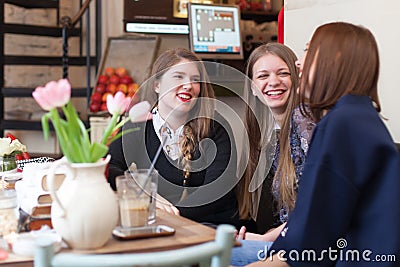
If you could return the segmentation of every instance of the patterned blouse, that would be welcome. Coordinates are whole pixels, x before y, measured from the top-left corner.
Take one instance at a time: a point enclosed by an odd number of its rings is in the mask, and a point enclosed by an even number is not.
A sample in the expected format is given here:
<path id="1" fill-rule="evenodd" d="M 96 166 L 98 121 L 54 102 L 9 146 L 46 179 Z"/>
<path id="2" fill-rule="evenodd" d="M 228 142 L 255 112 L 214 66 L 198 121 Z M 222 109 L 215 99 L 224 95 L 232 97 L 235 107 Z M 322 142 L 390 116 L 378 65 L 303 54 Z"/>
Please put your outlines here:
<path id="1" fill-rule="evenodd" d="M 291 120 L 290 137 L 291 156 L 294 163 L 296 176 L 295 187 L 296 192 L 297 192 L 299 180 L 303 174 L 303 170 L 307 152 L 308 151 L 309 143 L 311 140 L 312 134 L 315 124 L 311 118 L 303 116 L 300 111 L 300 107 L 296 107 L 293 112 Z M 287 207 L 283 206 L 278 209 L 279 220 L 283 223 L 287 221 L 289 216 L 289 212 Z M 278 166 L 279 150 L 280 150 L 279 139 L 278 140 L 276 150 L 271 168 L 272 173 L 274 176 Z M 279 181 L 274 181 L 272 185 L 272 191 L 274 198 L 276 201 L 280 198 L 279 185 Z"/>

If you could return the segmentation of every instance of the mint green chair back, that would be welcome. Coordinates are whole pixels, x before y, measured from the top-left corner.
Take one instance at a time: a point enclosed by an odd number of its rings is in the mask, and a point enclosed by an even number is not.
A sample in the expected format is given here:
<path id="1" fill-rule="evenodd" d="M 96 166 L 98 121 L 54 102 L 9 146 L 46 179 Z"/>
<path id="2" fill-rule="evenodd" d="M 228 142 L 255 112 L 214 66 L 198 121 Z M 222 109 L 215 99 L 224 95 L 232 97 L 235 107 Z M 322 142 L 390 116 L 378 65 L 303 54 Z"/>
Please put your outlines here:
<path id="1" fill-rule="evenodd" d="M 38 240 L 34 260 L 34 267 L 85 267 L 89 266 L 102 267 L 141 266 L 190 266 L 197 265 L 201 267 L 205 266 L 220 267 L 224 267 L 229 266 L 230 262 L 231 252 L 234 241 L 234 234 L 235 228 L 230 225 L 221 225 L 217 227 L 215 240 L 205 243 L 185 248 L 159 252 L 118 254 L 84 254 L 68 253 L 62 252 L 54 255 L 54 249 L 50 240 L 46 239 Z"/>

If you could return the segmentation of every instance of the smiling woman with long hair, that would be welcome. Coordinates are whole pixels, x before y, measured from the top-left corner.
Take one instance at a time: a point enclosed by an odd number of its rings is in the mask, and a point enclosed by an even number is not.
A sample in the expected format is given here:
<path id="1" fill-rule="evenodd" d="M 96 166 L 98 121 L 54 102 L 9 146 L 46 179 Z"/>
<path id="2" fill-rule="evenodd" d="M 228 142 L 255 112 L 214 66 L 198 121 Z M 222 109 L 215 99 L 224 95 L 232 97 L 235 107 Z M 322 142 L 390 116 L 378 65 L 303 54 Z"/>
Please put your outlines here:
<path id="1" fill-rule="evenodd" d="M 163 150 L 155 164 L 155 168 L 160 175 L 159 179 L 158 194 L 165 199 L 157 200 L 157 207 L 172 213 L 181 215 L 199 222 L 215 225 L 225 223 L 238 225 L 238 209 L 234 188 L 237 182 L 236 175 L 236 149 L 231 129 L 227 121 L 215 111 L 214 92 L 207 75 L 204 65 L 196 55 L 186 49 L 178 48 L 165 51 L 159 56 L 153 65 L 152 73 L 150 79 L 140 87 L 142 99 L 149 101 L 152 106 L 153 119 L 141 124 L 129 124 L 130 128 L 140 127 L 140 130 L 132 132 L 123 136 L 122 141 L 113 142 L 110 146 L 111 159 L 109 177 L 110 184 L 115 190 L 115 177 L 122 174 L 134 162 L 138 168 L 148 168 L 155 157 L 157 149 L 162 145 Z"/>
<path id="2" fill-rule="evenodd" d="M 247 63 L 246 73 L 250 79 L 246 82 L 244 96 L 247 104 L 245 121 L 246 129 L 249 136 L 249 150 L 248 155 L 243 154 L 241 164 L 245 158 L 246 165 L 240 167 L 244 169 L 244 173 L 238 187 L 239 208 L 241 219 L 252 219 L 256 221 L 258 216 L 264 217 L 262 229 L 269 229 L 274 225 L 285 223 L 294 207 L 295 203 L 297 187 L 302 173 L 309 142 L 311 138 L 314 122 L 300 113 L 299 104 L 299 97 L 296 91 L 298 87 L 298 69 L 296 65 L 297 58 L 292 50 L 287 46 L 276 43 L 269 43 L 258 47 L 251 54 Z M 278 139 L 277 146 L 273 153 L 273 159 L 269 160 L 267 143 L 274 143 L 269 139 L 273 130 L 280 133 L 276 136 Z M 260 187 L 253 191 L 250 185 L 253 180 L 262 180 L 267 177 L 266 186 Z M 272 206 L 271 203 L 260 203 L 260 201 L 269 202 L 274 201 L 274 207 L 269 210 L 264 207 Z M 266 199 L 265 195 L 272 195 L 271 199 Z M 264 237 L 273 241 L 273 237 Z M 264 196 L 261 201 L 261 192 Z M 272 177 L 272 182 L 267 181 Z M 257 222 L 259 229 L 261 224 Z"/>

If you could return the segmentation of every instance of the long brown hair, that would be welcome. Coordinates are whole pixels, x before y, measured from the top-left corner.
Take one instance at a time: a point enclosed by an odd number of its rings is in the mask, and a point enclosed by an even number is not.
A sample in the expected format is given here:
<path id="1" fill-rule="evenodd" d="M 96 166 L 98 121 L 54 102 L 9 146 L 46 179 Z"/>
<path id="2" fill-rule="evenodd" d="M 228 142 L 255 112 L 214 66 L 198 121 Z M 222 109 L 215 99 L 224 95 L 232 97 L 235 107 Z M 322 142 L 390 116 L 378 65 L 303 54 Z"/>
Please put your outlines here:
<path id="1" fill-rule="evenodd" d="M 300 83 L 301 107 L 303 113 L 312 116 L 317 123 L 324 115 L 326 111 L 330 110 L 341 97 L 347 94 L 362 95 L 369 96 L 374 103 L 377 111 L 380 112 L 381 109 L 378 96 L 377 87 L 379 72 L 379 60 L 378 47 L 375 39 L 373 35 L 368 29 L 348 23 L 342 22 L 336 22 L 323 25 L 317 28 L 309 44 L 307 55 L 304 64 Z M 306 91 L 310 92 L 309 99 L 309 105 L 311 114 L 305 110 L 304 105 L 306 101 L 304 94 Z M 312 74 L 313 80 L 309 80 L 310 74 Z"/>
<path id="2" fill-rule="evenodd" d="M 287 103 L 286 111 L 283 120 L 283 124 L 280 131 L 280 153 L 277 170 L 273 179 L 280 179 L 280 198 L 277 203 L 280 207 L 283 203 L 291 210 L 294 206 L 295 195 L 294 184 L 296 176 L 293 162 L 291 156 L 289 135 L 290 131 L 290 123 L 292 111 L 299 103 L 299 99 L 296 92 L 298 85 L 298 70 L 295 64 L 297 57 L 291 49 L 284 45 L 277 43 L 270 43 L 260 46 L 255 49 L 250 56 L 247 62 L 246 69 L 246 74 L 251 81 L 253 78 L 253 69 L 255 64 L 259 59 L 267 54 L 272 54 L 282 59 L 288 66 L 292 83 L 290 94 Z M 238 192 L 240 218 L 245 219 L 251 217 L 255 218 L 257 211 L 253 210 L 254 204 L 249 187 L 251 181 L 254 175 L 264 175 L 264 179 L 267 173 L 255 173 L 260 159 L 260 155 L 263 145 L 269 140 L 265 140 L 267 127 L 271 127 L 270 122 L 261 121 L 256 117 L 263 118 L 255 114 L 266 109 L 264 104 L 256 97 L 251 94 L 251 82 L 247 82 L 245 86 L 246 114 L 245 122 L 247 133 L 249 137 L 249 158 L 242 178 L 240 181 L 237 192 Z"/>
<path id="3" fill-rule="evenodd" d="M 210 83 L 203 63 L 197 56 L 187 49 L 181 48 L 175 48 L 163 52 L 156 60 L 153 65 L 151 73 L 151 77 L 149 81 L 148 86 L 143 93 L 142 98 L 144 100 L 150 101 L 151 105 L 157 105 L 158 97 L 154 89 L 154 84 L 159 81 L 168 69 L 185 59 L 191 62 L 195 62 L 200 74 L 200 91 L 197 102 L 190 112 L 189 118 L 194 118 L 185 124 L 183 131 L 183 136 L 181 141 L 182 163 L 185 178 L 188 178 L 191 169 L 190 164 L 194 152 L 200 140 L 208 136 L 212 119 L 214 115 L 214 110 L 213 101 L 207 101 L 207 99 L 215 99 L 214 91 Z"/>

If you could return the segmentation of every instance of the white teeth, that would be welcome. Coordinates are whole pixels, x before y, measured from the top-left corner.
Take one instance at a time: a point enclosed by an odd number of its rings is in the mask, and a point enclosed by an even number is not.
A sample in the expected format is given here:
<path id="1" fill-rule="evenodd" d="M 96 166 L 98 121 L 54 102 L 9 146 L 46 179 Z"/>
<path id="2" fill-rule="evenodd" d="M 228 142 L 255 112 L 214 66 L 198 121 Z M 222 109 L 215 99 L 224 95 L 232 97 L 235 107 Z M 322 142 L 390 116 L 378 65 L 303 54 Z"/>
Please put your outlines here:
<path id="1" fill-rule="evenodd" d="M 178 94 L 178 98 L 179 97 L 183 99 L 187 100 L 191 99 L 191 96 L 184 94 Z"/>
<path id="2" fill-rule="evenodd" d="M 270 96 L 276 96 L 284 93 L 286 91 L 282 90 L 273 90 L 275 91 L 271 91 L 263 92 L 266 94 Z"/>

